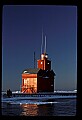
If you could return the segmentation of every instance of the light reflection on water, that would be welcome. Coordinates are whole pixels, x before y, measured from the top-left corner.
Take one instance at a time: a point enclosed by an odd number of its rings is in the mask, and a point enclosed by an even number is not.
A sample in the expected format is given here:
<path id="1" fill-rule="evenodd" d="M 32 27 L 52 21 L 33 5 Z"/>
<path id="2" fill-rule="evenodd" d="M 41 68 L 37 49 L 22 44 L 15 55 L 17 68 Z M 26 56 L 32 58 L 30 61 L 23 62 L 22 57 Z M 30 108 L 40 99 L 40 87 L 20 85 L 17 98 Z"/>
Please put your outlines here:
<path id="1" fill-rule="evenodd" d="M 22 104 L 20 105 L 23 110 L 21 114 L 19 115 L 22 116 L 20 115 L 24 116 L 22 115 L 27 116 L 37 116 L 38 114 L 37 110 L 38 112 L 38 106 L 35 104 Z"/>
<path id="2" fill-rule="evenodd" d="M 24 104 L 20 105 L 20 106 L 23 110 L 21 114 L 19 115 L 22 116 L 39 116 L 37 115 L 42 116 L 48 116 L 49 115 L 48 111 L 49 113 L 49 109 L 46 104 L 41 105 L 33 104 Z"/>
<path id="3" fill-rule="evenodd" d="M 75 116 L 76 114 L 76 99 L 59 99 L 55 101 L 54 100 L 51 102 L 52 101 L 48 102 L 32 101 L 16 101 L 9 103 L 8 101 L 4 102 L 3 101 L 2 108 L 2 115 L 15 116 Z M 18 103 L 20 102 L 21 104 Z"/>

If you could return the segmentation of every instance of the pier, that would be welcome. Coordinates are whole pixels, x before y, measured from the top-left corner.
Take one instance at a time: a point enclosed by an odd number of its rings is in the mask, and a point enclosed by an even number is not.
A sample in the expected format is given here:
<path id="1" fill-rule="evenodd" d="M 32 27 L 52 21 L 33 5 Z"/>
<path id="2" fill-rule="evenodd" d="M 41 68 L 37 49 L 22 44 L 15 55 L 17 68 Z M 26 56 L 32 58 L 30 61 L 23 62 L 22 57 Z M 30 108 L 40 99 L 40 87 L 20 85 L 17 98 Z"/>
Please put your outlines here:
<path id="1" fill-rule="evenodd" d="M 39 93 L 34 93 L 30 94 L 26 93 L 23 93 L 19 92 L 21 93 L 17 93 L 13 92 L 15 93 L 12 92 L 12 96 L 9 98 L 16 98 L 14 97 L 19 98 L 21 97 L 21 99 L 41 99 L 46 98 L 44 99 L 49 99 L 54 98 L 52 99 L 57 98 L 67 98 L 76 97 L 77 96 L 77 92 L 73 92 L 69 91 L 70 92 L 53 92 L 45 93 L 47 92 Z M 8 98 L 7 94 L 5 92 L 3 95 L 3 98 Z"/>

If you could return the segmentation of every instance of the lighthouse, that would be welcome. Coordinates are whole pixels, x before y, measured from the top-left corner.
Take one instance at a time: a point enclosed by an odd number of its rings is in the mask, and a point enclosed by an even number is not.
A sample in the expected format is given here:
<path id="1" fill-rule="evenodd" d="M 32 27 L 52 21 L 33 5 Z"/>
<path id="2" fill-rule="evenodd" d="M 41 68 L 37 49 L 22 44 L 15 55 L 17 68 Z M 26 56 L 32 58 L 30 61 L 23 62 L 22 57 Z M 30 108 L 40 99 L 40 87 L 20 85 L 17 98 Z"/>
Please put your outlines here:
<path id="1" fill-rule="evenodd" d="M 22 75 L 22 79 L 21 92 L 24 93 L 31 93 L 29 94 L 33 93 L 46 92 L 54 92 L 54 83 L 55 75 L 56 75 L 52 69 L 51 68 L 51 60 L 48 59 L 48 54 L 46 52 L 46 35 L 45 37 L 45 44 L 44 51 L 42 51 L 43 47 L 43 38 L 42 40 L 41 51 L 41 55 L 39 60 L 37 60 L 37 68 L 33 67 L 35 68 L 28 68 L 24 70 L 23 69 Z"/>

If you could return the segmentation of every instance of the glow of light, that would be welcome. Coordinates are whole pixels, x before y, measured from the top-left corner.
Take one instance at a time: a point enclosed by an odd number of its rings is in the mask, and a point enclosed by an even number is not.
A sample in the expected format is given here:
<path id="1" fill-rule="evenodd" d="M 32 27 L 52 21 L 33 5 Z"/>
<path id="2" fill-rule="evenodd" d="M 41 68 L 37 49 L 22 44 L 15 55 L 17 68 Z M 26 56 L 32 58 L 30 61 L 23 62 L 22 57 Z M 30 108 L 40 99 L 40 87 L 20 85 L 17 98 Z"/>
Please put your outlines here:
<path id="1" fill-rule="evenodd" d="M 49 58 L 47 57 L 49 56 L 45 55 L 46 58 Z"/>

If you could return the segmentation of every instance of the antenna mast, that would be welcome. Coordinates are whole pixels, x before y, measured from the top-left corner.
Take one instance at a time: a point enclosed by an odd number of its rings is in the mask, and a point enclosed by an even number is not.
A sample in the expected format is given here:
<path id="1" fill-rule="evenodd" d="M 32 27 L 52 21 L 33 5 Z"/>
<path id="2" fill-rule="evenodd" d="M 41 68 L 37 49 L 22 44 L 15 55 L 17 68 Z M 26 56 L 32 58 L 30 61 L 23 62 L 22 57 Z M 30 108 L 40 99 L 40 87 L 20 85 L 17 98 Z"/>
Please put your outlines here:
<path id="1" fill-rule="evenodd" d="M 35 50 L 34 52 L 34 69 L 35 67 Z"/>
<path id="2" fill-rule="evenodd" d="M 46 54 L 46 34 L 45 37 L 45 43 L 44 54 Z"/>
<path id="3" fill-rule="evenodd" d="M 41 50 L 41 54 L 42 54 L 43 42 L 43 28 L 42 31 L 42 39 Z"/>

